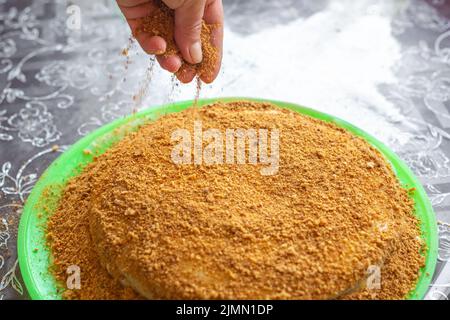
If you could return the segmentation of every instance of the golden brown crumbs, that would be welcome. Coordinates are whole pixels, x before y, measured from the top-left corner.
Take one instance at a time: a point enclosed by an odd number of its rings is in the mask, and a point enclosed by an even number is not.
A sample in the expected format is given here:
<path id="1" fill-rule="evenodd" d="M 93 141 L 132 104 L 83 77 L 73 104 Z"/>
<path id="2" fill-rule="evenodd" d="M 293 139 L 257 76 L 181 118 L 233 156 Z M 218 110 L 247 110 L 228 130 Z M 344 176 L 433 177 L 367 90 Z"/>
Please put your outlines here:
<path id="1" fill-rule="evenodd" d="M 141 25 L 135 32 L 135 36 L 142 32 L 146 33 L 152 36 L 158 36 L 164 39 L 167 43 L 166 50 L 162 55 L 165 56 L 180 55 L 179 50 L 175 42 L 174 35 L 174 11 L 168 7 L 160 0 L 155 0 L 155 10 L 148 16 L 141 19 Z M 213 46 L 212 42 L 212 31 L 217 26 L 208 24 L 203 21 L 202 25 L 201 38 L 203 57 L 202 62 L 196 65 L 192 65 L 183 60 L 183 64 L 177 73 L 183 73 L 186 68 L 193 67 L 196 71 L 197 77 L 209 76 L 213 74 L 217 65 L 217 61 L 219 57 L 216 47 Z"/>
<path id="2" fill-rule="evenodd" d="M 58 209 L 49 219 L 47 226 L 47 240 L 50 246 L 52 255 L 52 272 L 60 284 L 63 298 L 68 299 L 135 299 L 139 297 L 132 289 L 123 287 L 119 282 L 112 279 L 100 264 L 90 236 L 88 219 L 89 209 L 89 201 L 91 194 L 90 183 L 91 179 L 88 175 L 82 174 L 68 183 L 66 187 Z M 68 277 L 67 270 L 72 265 L 80 266 L 81 276 L 81 290 L 66 290 L 66 282 Z"/>
<path id="3" fill-rule="evenodd" d="M 138 132 L 130 134 L 85 168 L 82 174 L 70 181 L 48 226 L 48 239 L 52 249 L 55 277 L 64 284 L 67 266 L 77 264 L 82 270 L 82 290 L 66 290 L 63 297 L 71 299 L 131 299 L 140 297 L 127 284 L 148 298 L 220 299 L 319 299 L 330 298 L 353 299 L 402 299 L 414 286 L 424 261 L 420 253 L 422 246 L 417 220 L 413 215 L 413 204 L 406 190 L 401 187 L 381 154 L 364 141 L 333 125 L 267 104 L 242 102 L 222 103 L 169 115 L 141 127 Z M 261 165 L 175 165 L 170 158 L 173 145 L 171 133 L 182 127 L 192 132 L 196 120 L 202 120 L 203 129 L 250 128 L 280 129 L 280 171 L 274 176 L 260 175 Z M 358 289 L 365 282 L 367 269 L 372 265 L 381 267 L 382 285 L 380 290 Z"/>

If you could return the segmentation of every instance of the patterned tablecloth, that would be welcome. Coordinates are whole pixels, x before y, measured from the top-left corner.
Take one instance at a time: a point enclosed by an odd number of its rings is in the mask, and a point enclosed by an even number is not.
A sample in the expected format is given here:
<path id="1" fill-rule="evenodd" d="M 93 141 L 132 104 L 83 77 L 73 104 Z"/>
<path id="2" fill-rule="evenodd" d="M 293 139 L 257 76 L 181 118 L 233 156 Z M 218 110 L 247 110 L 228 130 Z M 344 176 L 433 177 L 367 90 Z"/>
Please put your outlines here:
<path id="1" fill-rule="evenodd" d="M 345 119 L 364 129 L 389 145 L 412 169 L 422 182 L 431 200 L 439 222 L 440 247 L 438 266 L 427 299 L 448 299 L 450 290 L 450 0 L 355 1 L 299 0 L 257 1 L 224 0 L 226 19 L 225 53 L 222 73 L 215 83 L 202 89 L 202 97 L 223 96 L 251 96 L 291 101 L 325 111 Z M 113 1 L 59 0 L 34 1 L 0 0 L 0 299 L 26 299 L 27 293 L 21 278 L 16 251 L 17 226 L 24 202 L 43 170 L 70 145 L 91 131 L 136 109 L 173 101 L 192 99 L 196 93 L 194 85 L 182 86 L 160 69 L 134 45 L 131 46 L 129 64 L 120 53 L 128 44 L 129 32 Z M 132 100 L 135 94 L 142 95 L 142 99 Z"/>

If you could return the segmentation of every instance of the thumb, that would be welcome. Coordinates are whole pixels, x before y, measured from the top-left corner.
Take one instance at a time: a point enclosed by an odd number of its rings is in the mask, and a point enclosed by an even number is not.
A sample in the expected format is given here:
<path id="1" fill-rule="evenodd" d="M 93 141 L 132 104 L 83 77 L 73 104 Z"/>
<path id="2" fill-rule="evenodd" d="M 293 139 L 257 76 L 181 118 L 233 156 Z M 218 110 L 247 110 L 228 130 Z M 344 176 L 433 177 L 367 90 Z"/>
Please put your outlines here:
<path id="1" fill-rule="evenodd" d="M 185 0 L 179 7 L 175 8 L 175 41 L 184 59 L 191 64 L 197 64 L 201 62 L 203 58 L 202 51 L 201 40 L 202 20 L 204 13 L 206 0 Z"/>

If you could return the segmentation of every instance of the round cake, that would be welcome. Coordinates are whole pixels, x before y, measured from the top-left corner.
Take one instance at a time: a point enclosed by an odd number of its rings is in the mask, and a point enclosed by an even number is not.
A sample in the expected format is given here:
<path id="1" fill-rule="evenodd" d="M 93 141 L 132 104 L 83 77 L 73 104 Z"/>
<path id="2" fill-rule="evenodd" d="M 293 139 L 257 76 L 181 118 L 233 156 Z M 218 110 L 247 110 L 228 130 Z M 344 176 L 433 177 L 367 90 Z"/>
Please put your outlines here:
<path id="1" fill-rule="evenodd" d="M 78 185 L 82 185 L 84 192 L 82 205 L 90 242 L 101 266 L 118 282 L 148 299 L 279 299 L 402 298 L 413 288 L 422 263 L 420 233 L 408 192 L 400 186 L 388 163 L 378 151 L 363 140 L 334 125 L 265 103 L 241 102 L 218 103 L 202 108 L 191 108 L 179 113 L 165 115 L 131 133 L 84 169 L 83 173 L 72 181 L 64 193 L 58 211 L 48 225 L 54 242 L 61 232 L 57 223 L 69 206 L 66 201 L 75 201 Z M 383 288 L 371 291 L 366 284 L 373 269 L 380 270 L 383 281 L 396 281 L 396 292 L 391 296 Z M 58 264 L 58 249 L 54 247 L 55 264 Z"/>

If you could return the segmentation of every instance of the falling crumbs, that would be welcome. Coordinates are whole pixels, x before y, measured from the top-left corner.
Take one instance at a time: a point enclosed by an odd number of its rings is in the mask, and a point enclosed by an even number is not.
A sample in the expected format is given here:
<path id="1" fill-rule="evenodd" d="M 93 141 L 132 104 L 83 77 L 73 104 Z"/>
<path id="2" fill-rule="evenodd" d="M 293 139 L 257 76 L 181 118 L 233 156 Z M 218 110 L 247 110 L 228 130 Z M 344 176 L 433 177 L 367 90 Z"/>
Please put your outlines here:
<path id="1" fill-rule="evenodd" d="M 191 108 L 179 113 L 162 116 L 159 120 L 147 123 L 120 141 L 85 167 L 79 175 L 69 181 L 47 226 L 47 236 L 53 259 L 52 271 L 59 282 L 65 299 L 397 299 L 403 299 L 414 288 L 424 262 L 423 249 L 418 222 L 413 213 L 413 203 L 406 190 L 400 186 L 389 165 L 380 153 L 365 141 L 334 125 L 265 103 L 239 101 L 230 103 L 218 103 L 196 110 Z M 181 127 L 193 135 L 196 121 L 201 121 L 203 130 L 216 129 L 221 133 L 230 128 L 279 130 L 279 171 L 273 175 L 261 175 L 262 163 L 177 164 L 170 158 L 177 142 L 172 140 L 172 133 Z M 81 290 L 64 289 L 67 277 L 66 270 L 72 264 L 81 268 Z M 374 266 L 381 270 L 381 286 L 375 289 L 366 286 L 369 269 Z M 169 14 L 163 9 L 160 14 Z"/>

